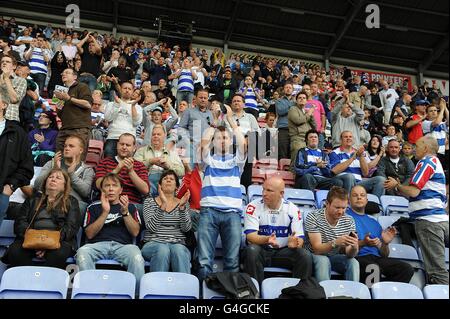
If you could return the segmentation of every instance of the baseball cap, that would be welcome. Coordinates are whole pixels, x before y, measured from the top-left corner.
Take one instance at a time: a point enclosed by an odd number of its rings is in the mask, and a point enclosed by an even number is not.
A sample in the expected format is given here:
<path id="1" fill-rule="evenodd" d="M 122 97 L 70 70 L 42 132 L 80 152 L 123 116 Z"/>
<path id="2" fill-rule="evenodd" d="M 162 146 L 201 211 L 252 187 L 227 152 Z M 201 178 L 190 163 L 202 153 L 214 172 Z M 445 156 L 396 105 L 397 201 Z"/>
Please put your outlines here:
<path id="1" fill-rule="evenodd" d="M 426 100 L 420 99 L 422 100 L 417 100 L 415 103 L 415 105 L 430 105 L 430 102 L 427 100 Z"/>
<path id="2" fill-rule="evenodd" d="M 25 61 L 25 60 L 21 60 L 17 62 L 17 65 L 22 66 L 30 67 L 29 66 L 28 62 Z"/>
<path id="3" fill-rule="evenodd" d="M 154 108 L 151 110 L 152 113 L 156 111 L 158 111 L 162 113 L 163 113 L 163 109 L 160 107 L 158 106 Z"/>

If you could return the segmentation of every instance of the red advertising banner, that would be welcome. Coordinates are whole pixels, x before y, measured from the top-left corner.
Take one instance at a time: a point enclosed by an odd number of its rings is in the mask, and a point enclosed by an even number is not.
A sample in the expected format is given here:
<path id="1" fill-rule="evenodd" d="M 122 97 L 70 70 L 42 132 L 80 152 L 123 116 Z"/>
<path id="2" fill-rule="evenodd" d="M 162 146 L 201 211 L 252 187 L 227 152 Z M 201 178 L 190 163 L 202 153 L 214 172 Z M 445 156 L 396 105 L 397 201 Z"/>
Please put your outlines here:
<path id="1" fill-rule="evenodd" d="M 412 81 L 411 76 L 407 75 L 388 73 L 355 69 L 351 69 L 353 76 L 359 75 L 362 79 L 362 83 L 364 83 L 366 79 L 369 83 L 373 82 L 377 82 L 381 80 L 385 80 L 389 83 L 392 83 L 395 87 L 396 85 L 403 86 L 403 81 L 406 80 L 408 81 L 408 91 L 412 91 Z M 337 73 L 337 69 L 330 69 L 331 72 Z"/>

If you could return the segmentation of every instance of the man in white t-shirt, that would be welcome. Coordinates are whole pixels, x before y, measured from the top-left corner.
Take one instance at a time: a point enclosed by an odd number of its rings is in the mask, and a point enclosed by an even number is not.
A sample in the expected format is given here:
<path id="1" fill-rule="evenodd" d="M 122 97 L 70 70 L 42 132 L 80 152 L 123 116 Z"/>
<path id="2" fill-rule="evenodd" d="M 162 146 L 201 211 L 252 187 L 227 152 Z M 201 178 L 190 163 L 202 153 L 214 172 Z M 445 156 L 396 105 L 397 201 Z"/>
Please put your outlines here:
<path id="1" fill-rule="evenodd" d="M 385 103 L 384 108 L 384 124 L 389 124 L 389 122 L 394 105 L 397 100 L 398 100 L 399 96 L 396 91 L 392 88 L 390 88 L 388 82 L 382 79 L 381 83 L 383 89 L 379 92 L 386 97 L 387 103 Z"/>

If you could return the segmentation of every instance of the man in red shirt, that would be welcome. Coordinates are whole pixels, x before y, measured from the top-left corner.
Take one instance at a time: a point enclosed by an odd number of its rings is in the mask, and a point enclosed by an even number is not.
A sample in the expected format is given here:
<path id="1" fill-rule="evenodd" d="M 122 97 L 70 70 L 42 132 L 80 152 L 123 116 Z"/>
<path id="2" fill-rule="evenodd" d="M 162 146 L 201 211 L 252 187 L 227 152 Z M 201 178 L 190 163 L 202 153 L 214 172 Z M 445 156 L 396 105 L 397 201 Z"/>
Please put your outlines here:
<path id="1" fill-rule="evenodd" d="M 409 117 L 405 125 L 406 129 L 408 133 L 408 140 L 411 144 L 415 144 L 419 138 L 420 139 L 423 136 L 422 123 L 426 119 L 426 115 L 425 111 L 427 106 L 431 104 L 426 100 L 419 100 L 415 102 L 415 113 Z"/>

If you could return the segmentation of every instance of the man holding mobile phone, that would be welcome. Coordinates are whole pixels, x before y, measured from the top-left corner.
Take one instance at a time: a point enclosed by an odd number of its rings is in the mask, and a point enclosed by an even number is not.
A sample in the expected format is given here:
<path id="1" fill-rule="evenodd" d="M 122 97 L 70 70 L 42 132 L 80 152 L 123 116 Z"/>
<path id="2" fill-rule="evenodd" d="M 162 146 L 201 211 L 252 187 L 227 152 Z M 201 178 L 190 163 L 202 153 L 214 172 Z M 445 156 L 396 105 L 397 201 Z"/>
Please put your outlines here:
<path id="1" fill-rule="evenodd" d="M 369 265 L 377 265 L 380 270 L 379 274 L 385 276 L 384 281 L 392 281 L 409 283 L 414 273 L 414 271 L 411 265 L 397 259 L 389 258 L 389 244 L 394 238 L 397 232 L 393 226 L 383 230 L 378 221 L 365 214 L 365 209 L 368 202 L 367 193 L 364 187 L 357 185 L 352 188 L 350 195 L 350 206 L 345 213 L 354 218 L 357 234 L 352 234 L 358 237 L 359 252 L 356 257 L 360 266 L 360 282 L 368 284 L 365 279 L 373 272 L 373 268 L 368 268 Z M 375 282 L 381 281 L 381 278 L 375 278 Z"/>
<path id="2" fill-rule="evenodd" d="M 307 239 L 306 246 L 313 254 L 314 275 L 317 281 L 330 280 L 331 276 L 331 270 L 344 274 L 345 280 L 354 281 L 359 281 L 360 269 L 358 262 L 354 257 L 358 255 L 358 239 L 348 234 L 356 232 L 355 223 L 352 217 L 345 214 L 348 203 L 348 193 L 343 187 L 332 187 L 327 196 L 325 208 L 309 213 L 306 217 L 304 227 L 307 234 Z"/>

